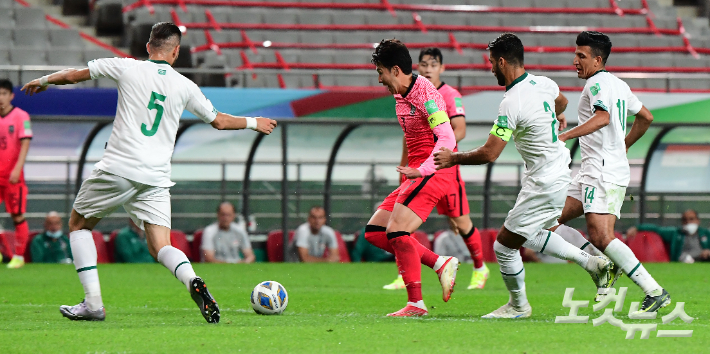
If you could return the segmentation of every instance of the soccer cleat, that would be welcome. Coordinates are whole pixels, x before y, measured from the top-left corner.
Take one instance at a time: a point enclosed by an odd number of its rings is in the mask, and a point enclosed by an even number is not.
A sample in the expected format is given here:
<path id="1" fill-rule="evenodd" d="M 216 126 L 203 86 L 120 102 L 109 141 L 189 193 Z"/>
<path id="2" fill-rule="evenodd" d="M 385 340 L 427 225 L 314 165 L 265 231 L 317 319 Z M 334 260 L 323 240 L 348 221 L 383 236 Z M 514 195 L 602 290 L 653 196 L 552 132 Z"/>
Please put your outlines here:
<path id="1" fill-rule="evenodd" d="M 597 293 L 594 298 L 595 302 L 600 302 L 607 294 L 613 287 L 615 283 L 620 277 L 623 273 L 620 267 L 614 263 L 609 260 L 611 262 L 611 266 L 609 270 L 609 276 L 607 284 L 605 284 L 597 289 Z M 603 257 L 607 259 L 609 258 Z"/>
<path id="2" fill-rule="evenodd" d="M 82 302 L 74 306 L 64 305 L 60 306 L 60 313 L 65 317 L 71 320 L 76 321 L 105 321 L 105 310 L 103 306 L 95 311 L 91 311 L 83 300 Z"/>
<path id="3" fill-rule="evenodd" d="M 525 305 L 521 308 L 517 309 L 509 303 L 486 315 L 482 316 L 482 318 L 503 318 L 510 319 L 523 318 L 527 318 L 531 316 L 532 309 L 529 303 Z"/>
<path id="4" fill-rule="evenodd" d="M 196 277 L 190 280 L 190 293 L 192 298 L 195 302 L 200 310 L 203 316 L 208 323 L 219 323 L 220 317 L 220 313 L 218 305 L 215 300 L 209 292 L 203 280 L 200 277 Z"/>
<path id="5" fill-rule="evenodd" d="M 484 263 L 484 269 L 480 271 L 477 271 L 474 269 L 472 277 L 471 282 L 467 289 L 483 289 L 489 276 L 490 272 L 486 265 Z"/>
<path id="6" fill-rule="evenodd" d="M 13 255 L 13 257 L 7 265 L 7 268 L 10 269 L 15 269 L 22 268 L 25 264 L 25 263 L 24 259 L 18 257 L 14 257 Z"/>
<path id="7" fill-rule="evenodd" d="M 427 315 L 428 311 L 426 309 L 422 309 L 416 306 L 410 305 L 409 304 L 402 309 L 396 312 L 385 315 L 388 317 L 419 317 Z"/>
<path id="8" fill-rule="evenodd" d="M 646 295 L 638 311 L 634 312 L 633 315 L 639 315 L 645 313 L 651 312 L 655 312 L 659 309 L 668 306 L 671 302 L 671 298 L 668 292 L 663 288 L 660 295 L 654 296 Z"/>
<path id="9" fill-rule="evenodd" d="M 404 289 L 406 288 L 405 284 L 401 275 L 399 275 L 393 282 L 384 286 L 383 285 L 383 289 L 390 290 L 395 290 Z"/>
<path id="10" fill-rule="evenodd" d="M 457 272 L 459 265 L 459 260 L 455 257 L 449 257 L 437 272 L 442 288 L 443 293 L 442 297 L 444 302 L 448 302 L 454 290 L 455 281 Z"/>

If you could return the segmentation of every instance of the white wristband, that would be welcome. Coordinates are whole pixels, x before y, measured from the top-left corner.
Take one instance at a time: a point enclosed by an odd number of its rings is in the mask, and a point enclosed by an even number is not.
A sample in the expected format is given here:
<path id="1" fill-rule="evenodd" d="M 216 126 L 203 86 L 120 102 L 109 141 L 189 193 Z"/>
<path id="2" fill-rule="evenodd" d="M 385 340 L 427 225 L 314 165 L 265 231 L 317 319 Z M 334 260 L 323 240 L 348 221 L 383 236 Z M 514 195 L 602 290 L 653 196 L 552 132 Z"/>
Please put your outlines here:
<path id="1" fill-rule="evenodd" d="M 256 118 L 252 117 L 245 117 L 246 121 L 246 128 L 249 129 L 256 130 L 257 126 L 257 122 Z"/>
<path id="2" fill-rule="evenodd" d="M 48 81 L 49 75 L 42 76 L 44 77 L 39 78 L 39 82 L 41 86 L 47 86 L 49 84 Z"/>

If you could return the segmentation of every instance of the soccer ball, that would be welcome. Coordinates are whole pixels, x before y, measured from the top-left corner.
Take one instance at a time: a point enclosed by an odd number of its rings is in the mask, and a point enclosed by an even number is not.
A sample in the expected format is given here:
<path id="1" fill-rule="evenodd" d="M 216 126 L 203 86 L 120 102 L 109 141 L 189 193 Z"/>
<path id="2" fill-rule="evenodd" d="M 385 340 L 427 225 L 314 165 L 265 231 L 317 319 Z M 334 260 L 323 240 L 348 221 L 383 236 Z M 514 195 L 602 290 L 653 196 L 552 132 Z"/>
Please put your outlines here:
<path id="1" fill-rule="evenodd" d="M 281 314 L 286 309 L 288 302 L 288 295 L 284 287 L 280 283 L 273 281 L 264 281 L 257 285 L 251 293 L 251 303 L 254 311 L 259 314 L 268 315 Z"/>

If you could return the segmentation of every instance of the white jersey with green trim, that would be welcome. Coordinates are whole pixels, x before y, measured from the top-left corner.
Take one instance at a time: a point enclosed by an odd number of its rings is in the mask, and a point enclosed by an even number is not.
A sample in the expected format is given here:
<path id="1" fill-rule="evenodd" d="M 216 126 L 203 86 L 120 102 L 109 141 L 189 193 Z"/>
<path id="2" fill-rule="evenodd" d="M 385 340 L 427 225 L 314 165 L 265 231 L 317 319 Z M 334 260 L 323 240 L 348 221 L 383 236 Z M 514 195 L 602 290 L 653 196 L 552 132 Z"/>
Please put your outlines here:
<path id="1" fill-rule="evenodd" d="M 623 81 L 605 70 L 601 70 L 588 78 L 580 99 L 578 110 L 578 120 L 580 125 L 585 123 L 594 116 L 597 109 L 602 109 L 608 112 L 610 116 L 610 121 L 608 125 L 588 135 L 579 138 L 582 160 L 581 168 L 579 172 L 581 183 L 592 184 L 594 179 L 627 187 L 630 179 L 630 170 L 626 152 L 625 140 L 627 116 L 636 114 L 642 109 L 643 105 L 631 91 L 628 85 Z"/>
<path id="2" fill-rule="evenodd" d="M 166 61 L 142 61 L 126 58 L 93 59 L 88 65 L 92 79 L 107 77 L 117 82 L 118 90 L 118 104 L 112 132 L 105 149 L 102 159 L 96 164 L 96 168 L 142 184 L 160 187 L 169 187 L 175 184 L 170 180 L 171 170 L 170 162 L 174 148 L 180 117 L 185 109 L 208 124 L 216 118 L 217 112 L 211 103 L 194 83 L 176 71 Z"/>
<path id="3" fill-rule="evenodd" d="M 560 94 L 558 85 L 552 80 L 543 76 L 537 76 L 525 73 L 507 87 L 499 111 L 492 134 L 502 136 L 495 131 L 500 132 L 506 128 L 510 130 L 515 141 L 516 148 L 521 155 L 525 163 L 525 176 L 533 179 L 540 186 L 553 184 L 562 180 L 569 182 L 569 174 L 570 152 L 563 143 L 558 140 L 558 129 L 559 125 L 555 113 L 555 100 Z"/>

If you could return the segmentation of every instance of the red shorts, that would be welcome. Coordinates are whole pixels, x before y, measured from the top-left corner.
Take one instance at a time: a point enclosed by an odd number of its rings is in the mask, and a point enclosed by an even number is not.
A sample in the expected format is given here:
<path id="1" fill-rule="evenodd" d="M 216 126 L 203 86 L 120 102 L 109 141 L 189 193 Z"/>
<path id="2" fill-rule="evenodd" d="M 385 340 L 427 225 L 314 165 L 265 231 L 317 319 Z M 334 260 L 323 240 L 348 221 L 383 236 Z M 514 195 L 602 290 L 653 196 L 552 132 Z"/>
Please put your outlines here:
<path id="1" fill-rule="evenodd" d="M 4 202 L 5 204 L 6 211 L 11 214 L 26 214 L 26 204 L 28 191 L 25 184 L 22 180 L 21 182 L 14 184 L 0 185 L 0 202 Z"/>
<path id="2" fill-rule="evenodd" d="M 382 204 L 377 208 L 389 211 L 393 210 L 394 204 L 399 203 L 409 208 L 417 214 L 424 223 L 433 209 L 442 199 L 446 199 L 447 195 L 458 189 L 459 185 L 456 181 L 456 174 L 447 173 L 443 174 L 435 173 L 434 174 L 421 178 L 406 181 L 386 197 Z"/>
<path id="3" fill-rule="evenodd" d="M 455 175 L 456 185 L 450 186 L 449 191 L 445 198 L 442 198 L 436 206 L 439 215 L 445 215 L 451 218 L 455 218 L 464 215 L 468 215 L 470 211 L 465 189 L 465 183 L 461 176 L 459 167 L 456 165 L 456 173 Z"/>

